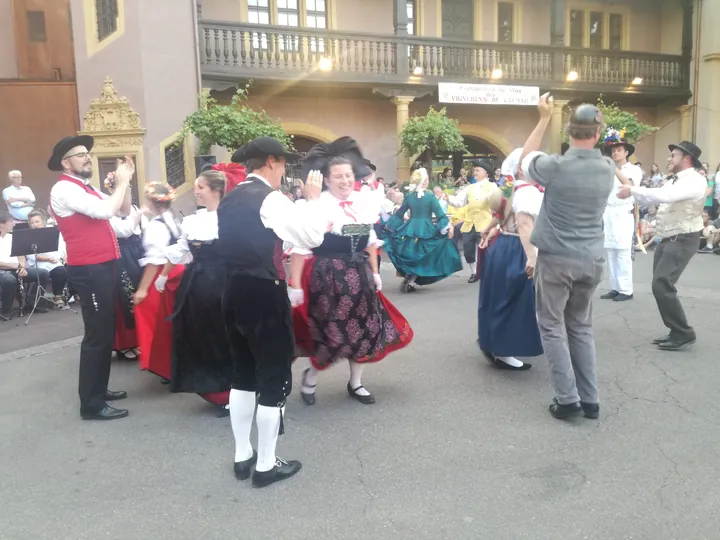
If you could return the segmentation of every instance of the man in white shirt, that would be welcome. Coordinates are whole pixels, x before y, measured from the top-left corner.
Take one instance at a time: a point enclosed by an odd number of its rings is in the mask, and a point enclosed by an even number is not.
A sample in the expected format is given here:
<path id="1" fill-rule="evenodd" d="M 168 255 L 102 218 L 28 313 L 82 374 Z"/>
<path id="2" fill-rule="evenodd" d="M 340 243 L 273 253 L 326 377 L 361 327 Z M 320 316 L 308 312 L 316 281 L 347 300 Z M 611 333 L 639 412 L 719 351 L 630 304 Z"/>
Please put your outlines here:
<path id="1" fill-rule="evenodd" d="M 75 292 L 79 295 L 85 331 L 80 353 L 79 388 L 81 418 L 89 420 L 111 420 L 126 417 L 129 411 L 109 406 L 106 402 L 126 398 L 126 392 L 112 392 L 107 389 L 115 330 L 116 303 L 118 298 L 116 263 L 120 256 L 117 241 L 109 220 L 121 210 L 126 216 L 130 211 L 130 202 L 126 195 L 134 169 L 131 158 L 125 158 L 115 171 L 116 189 L 110 197 L 105 197 L 89 183 L 93 173 L 91 150 L 95 140 L 87 136 L 64 137 L 57 143 L 48 162 L 49 170 L 62 173 L 50 193 L 51 208 L 66 244 L 68 278 Z"/>
<path id="2" fill-rule="evenodd" d="M 643 176 L 641 168 L 629 162 L 628 158 L 634 153 L 635 146 L 620 138 L 607 143 L 605 147 L 615 163 L 616 169 L 614 188 L 609 195 L 606 209 L 603 218 L 605 240 L 604 246 L 608 253 L 608 260 L 611 288 L 610 292 L 601 296 L 602 299 L 610 299 L 614 301 L 625 301 L 633 298 L 632 266 L 632 243 L 635 229 L 634 208 L 634 202 L 632 198 L 626 199 L 619 199 L 616 195 L 617 188 L 624 186 L 639 186 Z"/>
<path id="3" fill-rule="evenodd" d="M 29 213 L 33 210 L 35 202 L 35 197 L 31 189 L 27 186 L 22 185 L 22 173 L 18 170 L 9 171 L 9 180 L 11 185 L 3 190 L 3 198 L 12 217 L 19 222 L 27 222 Z"/>
<path id="4" fill-rule="evenodd" d="M 694 169 L 701 167 L 699 160 L 702 151 L 691 142 L 684 141 L 670 146 L 669 171 L 675 175 L 669 178 L 662 188 L 648 188 L 625 185 L 618 190 L 617 196 L 621 199 L 633 197 L 640 204 L 657 204 L 656 236 L 661 240 L 654 253 L 652 289 L 661 316 L 670 333 L 653 341 L 661 350 L 678 350 L 695 342 L 697 334 L 688 323 L 684 310 L 677 296 L 675 285 L 692 257 L 698 249 L 700 236 L 703 226 L 702 214 L 706 195 L 707 180 Z"/>

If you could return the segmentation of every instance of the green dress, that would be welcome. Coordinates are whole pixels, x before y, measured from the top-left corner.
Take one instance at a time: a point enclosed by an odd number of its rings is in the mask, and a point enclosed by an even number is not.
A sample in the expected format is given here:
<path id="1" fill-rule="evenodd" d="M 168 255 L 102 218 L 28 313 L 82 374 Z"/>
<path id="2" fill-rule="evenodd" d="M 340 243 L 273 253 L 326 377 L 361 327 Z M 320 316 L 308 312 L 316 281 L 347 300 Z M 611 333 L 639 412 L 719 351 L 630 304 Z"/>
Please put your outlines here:
<path id="1" fill-rule="evenodd" d="M 431 284 L 463 269 L 460 255 L 454 242 L 441 232 L 449 223 L 448 218 L 441 208 L 439 202 L 431 192 L 425 191 L 422 197 L 418 198 L 415 192 L 409 193 L 400 208 L 386 223 L 385 249 L 397 271 L 405 277 L 416 276 L 415 282 L 419 285 Z M 404 221 L 404 216 L 409 209 L 411 216 L 409 220 Z M 437 219 L 437 224 L 433 223 L 433 214 Z"/>

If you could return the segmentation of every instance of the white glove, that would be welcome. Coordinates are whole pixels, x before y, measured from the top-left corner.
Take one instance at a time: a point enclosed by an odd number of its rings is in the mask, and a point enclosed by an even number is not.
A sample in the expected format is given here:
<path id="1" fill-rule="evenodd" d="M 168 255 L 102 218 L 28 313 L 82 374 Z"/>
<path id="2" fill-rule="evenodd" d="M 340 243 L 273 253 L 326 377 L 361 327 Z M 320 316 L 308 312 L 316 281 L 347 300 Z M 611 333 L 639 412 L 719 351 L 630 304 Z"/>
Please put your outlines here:
<path id="1" fill-rule="evenodd" d="M 157 291 L 161 293 L 164 292 L 166 283 L 167 281 L 167 276 L 159 275 L 158 275 L 155 281 L 154 285 Z"/>
<path id="2" fill-rule="evenodd" d="M 378 292 L 382 290 L 382 280 L 380 274 L 373 274 L 373 278 L 375 283 L 376 289 Z"/>
<path id="3" fill-rule="evenodd" d="M 303 289 L 295 289 L 288 286 L 288 296 L 292 307 L 301 306 L 304 302 L 304 293 Z"/>

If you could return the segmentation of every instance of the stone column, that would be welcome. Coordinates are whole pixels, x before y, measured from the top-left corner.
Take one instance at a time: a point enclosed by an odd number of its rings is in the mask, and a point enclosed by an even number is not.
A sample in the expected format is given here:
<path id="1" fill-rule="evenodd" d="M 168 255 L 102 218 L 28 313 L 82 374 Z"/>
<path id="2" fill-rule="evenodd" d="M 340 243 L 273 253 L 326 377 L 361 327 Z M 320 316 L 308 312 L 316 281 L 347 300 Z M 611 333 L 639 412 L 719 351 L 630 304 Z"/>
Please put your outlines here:
<path id="1" fill-rule="evenodd" d="M 400 150 L 400 134 L 409 118 L 409 104 L 414 100 L 414 96 L 396 96 L 391 99 L 392 103 L 396 106 L 396 132 L 398 153 L 397 164 L 397 180 L 399 184 L 408 182 L 410 177 L 410 158 L 404 155 Z"/>
<path id="2" fill-rule="evenodd" d="M 691 141 L 691 107 L 688 105 L 682 105 L 677 109 L 680 114 L 680 137 L 682 141 Z"/>
<path id="3" fill-rule="evenodd" d="M 549 134 L 548 149 L 549 153 L 560 154 L 561 148 L 564 127 L 563 116 L 563 109 L 568 104 L 568 100 L 555 100 L 554 101 L 554 106 L 549 126 Z"/>
<path id="4" fill-rule="evenodd" d="M 561 48 L 565 46 L 566 3 L 565 0 L 551 0 L 551 11 L 550 15 L 551 19 L 551 38 L 550 42 L 553 47 L 556 47 L 552 54 L 552 59 L 553 79 L 555 82 L 564 83 L 565 79 L 565 73 L 564 54 Z"/>

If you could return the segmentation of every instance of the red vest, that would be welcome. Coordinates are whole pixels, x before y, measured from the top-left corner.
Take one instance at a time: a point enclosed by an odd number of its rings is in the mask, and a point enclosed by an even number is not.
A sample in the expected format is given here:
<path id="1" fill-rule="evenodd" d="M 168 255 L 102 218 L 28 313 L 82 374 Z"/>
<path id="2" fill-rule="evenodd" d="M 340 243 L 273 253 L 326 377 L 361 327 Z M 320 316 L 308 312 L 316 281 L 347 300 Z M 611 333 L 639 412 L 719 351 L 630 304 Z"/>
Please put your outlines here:
<path id="1" fill-rule="evenodd" d="M 120 255 L 118 244 L 115 234 L 108 220 L 95 219 L 77 212 L 68 217 L 59 217 L 51 207 L 67 248 L 67 265 L 76 266 L 99 264 L 118 259 Z M 99 193 L 93 188 L 74 178 L 64 174 L 59 177 L 60 182 L 66 181 L 76 184 L 88 193 L 102 199 Z"/>

